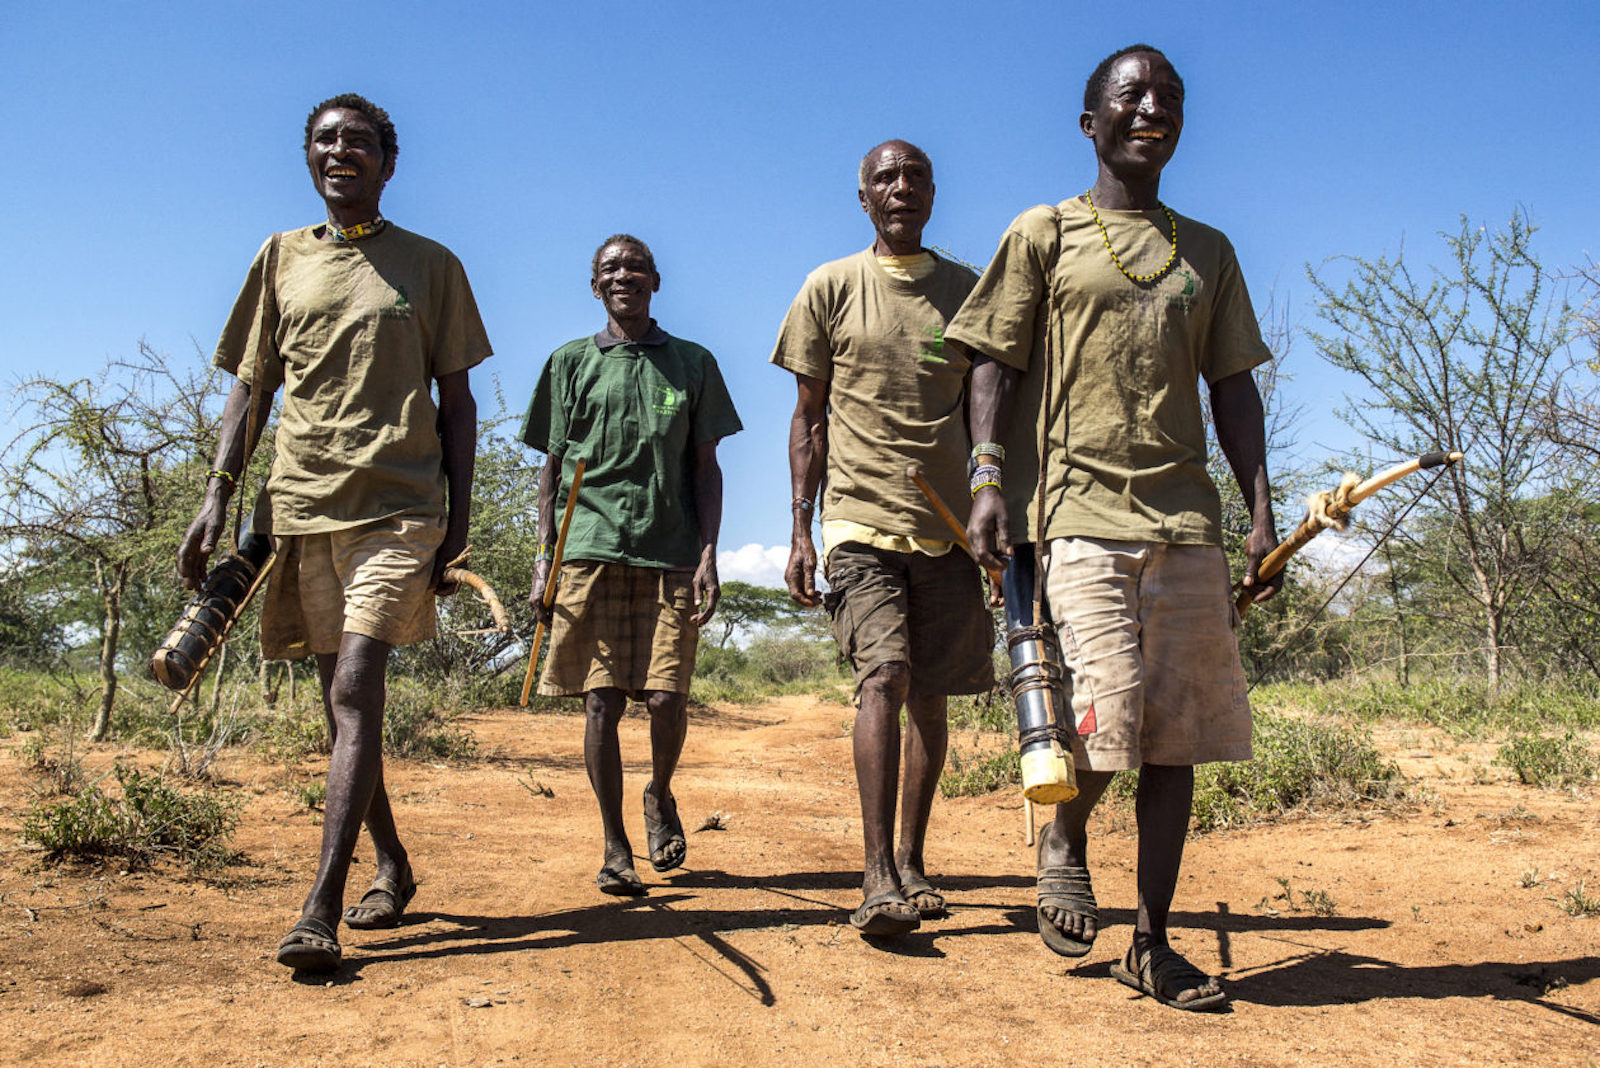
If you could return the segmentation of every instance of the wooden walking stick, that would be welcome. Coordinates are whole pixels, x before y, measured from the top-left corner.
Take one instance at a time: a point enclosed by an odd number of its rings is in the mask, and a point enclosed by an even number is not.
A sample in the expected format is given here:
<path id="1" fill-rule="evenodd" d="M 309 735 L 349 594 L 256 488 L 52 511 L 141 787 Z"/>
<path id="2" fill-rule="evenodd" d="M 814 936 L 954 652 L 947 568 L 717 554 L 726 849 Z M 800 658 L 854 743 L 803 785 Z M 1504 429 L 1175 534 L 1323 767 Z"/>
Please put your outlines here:
<path id="1" fill-rule="evenodd" d="M 564 547 L 574 510 L 577 495 L 582 482 L 586 464 L 586 459 L 579 459 L 576 464 L 573 481 L 568 493 L 548 575 L 542 599 L 543 604 L 547 609 L 553 604 Z M 542 621 L 536 625 L 529 662 L 520 698 L 520 707 L 526 707 L 536 674 L 538 658 L 546 627 Z"/>
<path id="2" fill-rule="evenodd" d="M 931 505 L 956 535 L 957 541 L 970 555 L 974 555 L 964 527 L 922 473 L 920 465 L 915 463 L 908 466 L 906 474 L 917 486 Z M 1024 827 L 1026 843 L 1031 846 L 1035 842 L 1033 799 L 1024 793 Z M 1001 589 L 1002 575 L 997 571 L 989 571 L 988 575 L 993 589 L 997 591 Z"/>
<path id="3" fill-rule="evenodd" d="M 949 508 L 923 474 L 920 464 L 913 463 L 907 467 L 907 477 L 913 481 L 935 510 L 947 524 L 956 536 L 956 540 L 970 556 L 972 551 L 965 527 Z M 1002 579 L 1000 571 L 989 571 L 988 575 L 996 590 L 1000 589 Z"/>

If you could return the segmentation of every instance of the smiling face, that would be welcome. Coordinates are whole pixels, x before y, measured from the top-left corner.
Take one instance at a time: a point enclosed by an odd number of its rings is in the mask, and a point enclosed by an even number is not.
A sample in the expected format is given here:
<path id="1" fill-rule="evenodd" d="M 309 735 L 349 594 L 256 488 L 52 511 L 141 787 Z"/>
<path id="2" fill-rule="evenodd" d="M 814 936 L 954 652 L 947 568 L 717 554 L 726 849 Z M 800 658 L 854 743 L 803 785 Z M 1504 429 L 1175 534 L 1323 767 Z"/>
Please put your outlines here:
<path id="1" fill-rule="evenodd" d="M 379 201 L 385 184 L 393 174 L 394 161 L 383 153 L 379 131 L 361 111 L 336 107 L 323 112 L 314 119 L 307 149 L 307 163 L 315 185 L 332 215 L 337 211 L 345 224 L 378 216 Z"/>
<path id="2" fill-rule="evenodd" d="M 877 233 L 876 249 L 879 254 L 909 255 L 920 251 L 923 230 L 930 218 L 935 194 L 931 163 L 923 151 L 907 142 L 895 140 L 877 147 L 863 160 L 859 198 Z"/>
<path id="3" fill-rule="evenodd" d="M 604 247 L 597 258 L 591 285 L 594 294 L 605 306 L 609 319 L 618 324 L 648 321 L 652 293 L 659 291 L 660 279 L 643 249 L 630 242 L 613 242 Z"/>
<path id="4" fill-rule="evenodd" d="M 1083 134 L 1093 140 L 1101 168 L 1123 182 L 1156 179 L 1175 151 L 1183 124 L 1184 88 L 1173 67 L 1158 53 L 1140 51 L 1123 56 L 1112 67 L 1097 106 L 1081 115 L 1080 124 Z"/>

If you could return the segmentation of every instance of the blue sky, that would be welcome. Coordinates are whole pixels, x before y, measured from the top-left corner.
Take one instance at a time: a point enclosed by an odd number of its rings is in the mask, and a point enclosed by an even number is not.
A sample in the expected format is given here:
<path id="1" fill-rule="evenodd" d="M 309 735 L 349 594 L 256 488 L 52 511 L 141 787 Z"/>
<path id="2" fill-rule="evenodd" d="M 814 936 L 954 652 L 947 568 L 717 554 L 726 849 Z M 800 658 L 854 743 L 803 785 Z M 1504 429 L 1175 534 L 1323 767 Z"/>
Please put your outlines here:
<path id="1" fill-rule="evenodd" d="M 181 359 L 209 353 L 251 256 L 266 234 L 321 218 L 299 148 L 305 111 L 334 92 L 360 91 L 390 109 L 402 147 L 384 205 L 390 219 L 450 245 L 465 263 L 497 353 L 475 380 L 482 410 L 494 408 L 495 384 L 519 410 L 547 353 L 604 321 L 587 287 L 588 256 L 607 233 L 633 231 L 653 244 L 664 279 L 654 312 L 666 328 L 716 352 L 748 429 L 723 447 L 728 495 L 722 549 L 786 545 L 789 496 L 784 444 L 793 380 L 764 362 L 788 302 L 811 267 L 866 246 L 871 231 L 855 200 L 855 166 L 864 150 L 889 136 L 916 140 L 933 156 L 939 193 L 926 240 L 981 264 L 1019 210 L 1079 193 L 1093 179 L 1093 154 L 1075 126 L 1084 77 L 1103 54 L 1139 39 L 1164 47 L 1188 83 L 1186 131 L 1162 189 L 1167 203 L 1230 234 L 1258 306 L 1287 303 L 1292 324 L 1310 326 L 1315 313 L 1303 266 L 1333 255 L 1395 253 L 1436 261 L 1459 216 L 1498 226 L 1519 206 L 1533 217 L 1546 263 L 1566 267 L 1600 255 L 1600 131 L 1592 66 L 1600 48 L 1600 7 L 1591 0 L 1520 4 L 952 3 L 913 5 L 608 4 L 8 4 L 0 15 L 0 233 L 0 363 L 8 389 L 24 373 L 88 374 L 144 339 Z M 1306 407 L 1298 448 L 1306 458 L 1355 446 L 1355 436 L 1325 412 L 1344 388 L 1302 339 L 1290 351 L 1290 399 Z M 776 580 L 729 557 L 724 576 Z"/>

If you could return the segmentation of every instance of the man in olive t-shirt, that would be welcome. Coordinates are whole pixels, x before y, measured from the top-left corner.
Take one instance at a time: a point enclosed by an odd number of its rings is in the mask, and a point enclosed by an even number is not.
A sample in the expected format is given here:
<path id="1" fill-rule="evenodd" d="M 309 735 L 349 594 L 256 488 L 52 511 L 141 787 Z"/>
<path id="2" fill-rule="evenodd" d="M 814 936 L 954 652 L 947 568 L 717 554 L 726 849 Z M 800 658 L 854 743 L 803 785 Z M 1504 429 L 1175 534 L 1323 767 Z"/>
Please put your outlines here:
<path id="1" fill-rule="evenodd" d="M 864 903 L 850 918 L 863 935 L 900 935 L 944 911 L 944 899 L 927 880 L 923 852 L 928 820 L 947 744 L 946 695 L 984 692 L 992 685 L 992 622 L 984 606 L 977 567 L 906 473 L 915 462 L 945 502 L 962 516 L 966 513 L 968 444 L 963 419 L 967 358 L 944 344 L 944 327 L 973 286 L 973 273 L 922 248 L 921 239 L 935 197 L 931 163 L 921 149 L 895 139 L 868 152 L 859 169 L 859 200 L 877 232 L 872 248 L 813 270 L 787 314 L 771 360 L 797 376 L 798 399 L 789 434 L 793 529 L 786 579 L 791 596 L 802 605 L 826 604 L 840 648 L 852 662 L 859 699 L 852 744 L 865 832 Z M 827 596 L 817 596 L 811 522 L 819 485 Z M 902 705 L 907 711 L 903 811 L 899 849 L 893 849 Z"/>
<path id="2" fill-rule="evenodd" d="M 596 886 L 607 894 L 634 896 L 646 891 L 634 868 L 622 814 L 623 780 L 617 728 L 629 695 L 644 702 L 651 718 L 652 777 L 643 799 L 649 858 L 656 872 L 668 872 L 684 863 L 687 842 L 670 785 L 687 735 L 686 705 L 700 628 L 712 617 L 719 594 L 716 554 L 722 504 L 722 477 L 716 454 L 718 441 L 742 428 L 714 358 L 702 346 L 665 333 L 650 315 L 651 297 L 661 284 L 652 253 L 639 238 L 619 233 L 603 242 L 592 260 L 591 289 L 607 310 L 602 332 L 570 342 L 554 352 L 541 373 L 523 424 L 522 441 L 549 455 L 541 476 L 538 556 L 529 600 L 542 620 L 553 627 L 541 694 L 585 698 L 585 762 L 601 811 L 605 846 Z M 544 607 L 560 486 L 572 486 L 578 461 L 586 463 L 569 530 L 553 609 Z"/>
<path id="3" fill-rule="evenodd" d="M 951 343 L 974 353 L 972 432 L 981 441 L 1003 428 L 1045 424 L 1049 431 L 1044 493 L 1049 608 L 1058 627 L 1070 685 L 1079 796 L 1061 806 L 1039 837 L 1037 918 L 1041 937 L 1057 954 L 1088 954 L 1100 921 L 1088 871 L 1086 821 L 1116 771 L 1138 768 L 1138 910 L 1131 947 L 1112 975 L 1167 1005 L 1189 1010 L 1219 1007 L 1227 1000 L 1218 983 L 1170 949 L 1167 928 L 1189 818 L 1196 762 L 1249 758 L 1250 718 L 1239 654 L 1229 623 L 1233 608 L 1220 540 L 1220 501 L 1207 473 L 1200 379 L 1206 381 L 1219 439 L 1252 517 L 1244 584 L 1265 601 L 1278 582 L 1256 583 L 1257 564 L 1276 544 L 1265 452 L 1262 405 L 1250 369 L 1268 359 L 1232 248 L 1219 232 L 1169 211 L 1158 199 L 1160 175 L 1176 146 L 1183 122 L 1183 83 L 1162 52 L 1139 44 L 1107 56 L 1087 81 L 1080 127 L 1095 146 L 1099 174 L 1089 193 L 1056 206 L 1030 209 L 1013 222 L 979 285 L 950 326 Z M 1026 501 L 1034 487 L 1031 470 L 1025 480 L 997 479 L 1014 499 L 1010 517 L 1001 487 L 983 487 L 974 497 L 968 535 L 985 566 L 1001 565 L 1010 541 L 1032 536 L 1012 527 L 1018 495 Z M 1048 351 L 1050 407 L 1009 413 L 1020 371 L 1037 378 Z"/>
<path id="4" fill-rule="evenodd" d="M 347 872 L 363 821 L 378 855 L 373 887 L 342 915 L 352 928 L 394 927 L 417 888 L 407 853 L 400 841 L 383 779 L 381 746 L 389 649 L 434 635 L 434 592 L 447 593 L 442 571 L 466 548 L 477 418 L 467 372 L 491 352 L 463 267 L 445 247 L 383 221 L 378 202 L 395 166 L 397 142 L 388 114 L 361 96 L 346 93 L 318 104 L 307 119 L 303 149 L 327 222 L 274 236 L 257 255 L 216 350 L 215 363 L 239 377 L 224 407 L 218 450 L 203 506 L 179 548 L 179 570 L 189 588 L 198 588 L 225 526 L 227 504 L 261 428 L 247 413 L 257 402 L 264 413 L 279 385 L 285 390 L 266 509 L 258 508 L 257 529 L 270 520 L 276 553 L 262 614 L 263 654 L 271 659 L 316 655 L 332 742 L 319 866 L 299 920 L 278 945 L 277 960 L 292 968 L 327 972 L 343 957 L 336 935 Z"/>

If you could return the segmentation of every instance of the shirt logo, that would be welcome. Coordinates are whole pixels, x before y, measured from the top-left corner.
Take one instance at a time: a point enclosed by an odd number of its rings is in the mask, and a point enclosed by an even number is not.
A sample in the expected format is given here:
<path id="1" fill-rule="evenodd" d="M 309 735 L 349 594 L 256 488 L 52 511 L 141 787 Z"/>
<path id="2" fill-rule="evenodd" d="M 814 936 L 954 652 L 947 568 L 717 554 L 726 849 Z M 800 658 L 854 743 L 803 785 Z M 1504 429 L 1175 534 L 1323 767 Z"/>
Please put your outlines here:
<path id="1" fill-rule="evenodd" d="M 686 393 L 675 389 L 669 385 L 656 387 L 656 401 L 653 407 L 656 413 L 669 416 L 676 414 L 681 408 L 686 398 Z"/>
<path id="2" fill-rule="evenodd" d="M 942 355 L 945 339 L 942 324 L 923 329 L 928 339 L 923 342 L 918 351 L 918 359 L 923 363 L 948 364 L 948 359 Z"/>
<path id="3" fill-rule="evenodd" d="M 413 315 L 413 307 L 403 286 L 394 286 L 392 290 L 394 297 L 392 304 L 381 308 L 379 312 L 383 318 L 408 319 Z"/>
<path id="4" fill-rule="evenodd" d="M 1172 276 L 1175 280 L 1181 280 L 1183 284 L 1180 292 L 1167 296 L 1169 305 L 1186 314 L 1192 311 L 1198 303 L 1199 278 L 1186 266 L 1174 272 Z"/>

